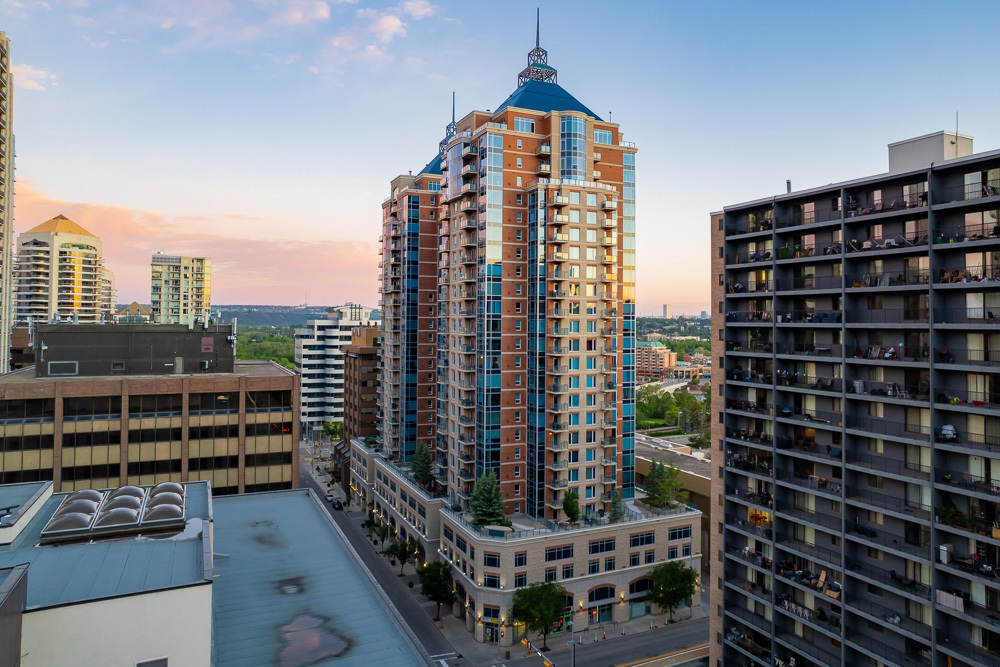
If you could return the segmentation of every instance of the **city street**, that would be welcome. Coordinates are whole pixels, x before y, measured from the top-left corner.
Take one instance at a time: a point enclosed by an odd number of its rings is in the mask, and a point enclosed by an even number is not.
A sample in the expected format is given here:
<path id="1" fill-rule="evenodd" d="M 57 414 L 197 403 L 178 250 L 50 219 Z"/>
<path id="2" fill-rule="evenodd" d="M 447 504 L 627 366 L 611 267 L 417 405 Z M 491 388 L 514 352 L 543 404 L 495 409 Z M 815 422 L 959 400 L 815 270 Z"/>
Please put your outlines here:
<path id="1" fill-rule="evenodd" d="M 504 649 L 503 660 L 498 661 L 495 646 L 476 642 L 460 621 L 443 611 L 444 632 L 404 582 L 415 579 L 412 575 L 401 578 L 387 560 L 379 554 L 360 527 L 364 514 L 356 511 L 334 511 L 330 503 L 323 503 L 365 565 L 378 581 L 401 616 L 431 656 L 443 667 L 463 667 L 469 665 L 542 665 L 541 659 L 533 653 L 528 655 L 520 644 Z M 577 634 L 576 666 L 585 667 L 605 667 L 630 664 L 703 643 L 708 639 L 707 594 L 705 590 L 702 603 L 695 611 L 696 618 L 665 627 L 663 617 L 657 617 L 660 627 L 654 630 L 647 629 L 652 618 L 639 619 L 624 624 L 626 635 L 622 636 L 620 627 L 587 628 Z M 546 658 L 557 667 L 570 666 L 571 653 L 567 645 L 569 638 L 564 635 L 549 635 Z M 319 483 L 312 472 L 314 464 L 302 461 L 299 485 L 313 489 L 322 499 L 328 487 Z M 332 485 L 335 497 L 343 498 L 344 494 L 338 485 Z M 689 612 L 685 609 L 674 615 L 679 619 L 686 619 Z M 531 642 L 540 646 L 540 638 L 531 635 Z M 510 660 L 505 654 L 509 650 Z"/>

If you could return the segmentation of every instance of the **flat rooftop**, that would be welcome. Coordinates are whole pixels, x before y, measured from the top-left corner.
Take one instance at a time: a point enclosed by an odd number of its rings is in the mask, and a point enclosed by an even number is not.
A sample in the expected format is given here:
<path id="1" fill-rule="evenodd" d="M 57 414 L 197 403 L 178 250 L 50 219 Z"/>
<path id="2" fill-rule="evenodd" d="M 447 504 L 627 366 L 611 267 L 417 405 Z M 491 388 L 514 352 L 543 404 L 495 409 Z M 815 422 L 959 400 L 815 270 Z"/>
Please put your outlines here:
<path id="1" fill-rule="evenodd" d="M 166 380 L 176 377 L 221 378 L 245 376 L 250 377 L 283 377 L 295 375 L 295 372 L 269 360 L 249 360 L 245 361 L 237 360 L 234 365 L 234 373 L 196 373 L 192 374 L 182 373 L 173 375 L 167 374 L 122 374 L 95 376 L 82 376 L 50 377 L 36 378 L 33 365 L 28 367 L 0 375 L 0 384 L 48 383 L 57 382 L 86 382 L 128 379 L 143 379 Z"/>
<path id="2" fill-rule="evenodd" d="M 77 543 L 40 545 L 40 533 L 68 493 L 53 494 L 45 500 L 35 500 L 42 504 L 18 535 L 9 545 L 0 545 L 0 569 L 22 564 L 28 564 L 27 606 L 29 610 L 187 586 L 211 583 L 211 571 L 204 561 L 204 534 L 211 519 L 210 491 L 208 482 L 191 482 L 186 484 L 186 530 L 166 537 L 147 537 L 137 534 Z M 0 486 L 0 506 L 8 506 L 20 499 L 25 502 L 36 495 L 38 484 L 47 485 L 51 482 Z"/>
<path id="3" fill-rule="evenodd" d="M 216 665 L 298 664 L 379 665 L 398 667 L 427 664 L 375 584 L 346 545 L 346 541 L 316 497 L 307 488 L 214 498 L 215 579 L 213 585 L 213 631 Z"/>
<path id="4" fill-rule="evenodd" d="M 687 454 L 663 448 L 651 446 L 637 440 L 635 444 L 635 455 L 651 460 L 658 460 L 668 464 L 672 464 L 682 471 L 702 476 L 707 478 L 711 478 L 711 461 L 707 458 L 703 460 Z M 709 450 L 704 450 L 706 454 L 710 454 Z"/>

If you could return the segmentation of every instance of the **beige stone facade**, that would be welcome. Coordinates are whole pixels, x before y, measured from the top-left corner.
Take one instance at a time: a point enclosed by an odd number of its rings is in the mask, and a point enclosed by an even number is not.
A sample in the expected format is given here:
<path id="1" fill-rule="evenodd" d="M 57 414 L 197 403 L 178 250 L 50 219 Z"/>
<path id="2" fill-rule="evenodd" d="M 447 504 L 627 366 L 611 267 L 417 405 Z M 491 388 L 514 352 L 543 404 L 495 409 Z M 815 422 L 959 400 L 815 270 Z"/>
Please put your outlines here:
<path id="1" fill-rule="evenodd" d="M 575 527 L 516 514 L 510 516 L 513 528 L 472 526 L 469 514 L 452 508 L 446 497 L 429 494 L 406 475 L 403 468 L 389 459 L 389 454 L 370 449 L 358 438 L 352 444 L 351 490 L 357 502 L 397 531 L 397 536 L 418 538 L 429 561 L 444 559 L 452 564 L 458 598 L 454 611 L 478 641 L 497 642 L 496 628 L 505 629 L 499 645 L 507 647 L 519 641 L 525 629 L 510 616 L 514 591 L 535 581 L 555 580 L 564 587 L 572 600 L 565 610 L 564 620 L 573 620 L 576 628 L 621 622 L 656 611 L 645 602 L 649 572 L 659 563 L 677 559 L 700 573 L 702 554 L 701 546 L 702 514 L 694 505 L 680 506 L 674 511 L 652 510 L 629 500 L 625 505 L 626 519 L 613 524 L 597 519 L 594 524 Z M 696 593 L 692 604 L 699 604 L 700 594 Z"/>

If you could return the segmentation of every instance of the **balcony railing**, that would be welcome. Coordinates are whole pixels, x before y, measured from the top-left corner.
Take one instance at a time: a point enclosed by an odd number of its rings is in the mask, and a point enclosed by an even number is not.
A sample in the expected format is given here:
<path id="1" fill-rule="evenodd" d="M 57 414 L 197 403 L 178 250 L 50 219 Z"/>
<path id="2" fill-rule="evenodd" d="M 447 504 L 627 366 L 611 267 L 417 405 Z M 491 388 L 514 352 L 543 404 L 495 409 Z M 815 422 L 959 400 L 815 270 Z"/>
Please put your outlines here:
<path id="1" fill-rule="evenodd" d="M 935 245 L 957 243 L 961 243 L 1000 238 L 1000 224 L 988 223 L 973 223 L 965 222 L 962 226 L 940 231 L 934 241 Z"/>
<path id="2" fill-rule="evenodd" d="M 842 378 L 832 378 L 828 376 L 812 376 L 798 371 L 794 372 L 783 370 L 778 370 L 775 377 L 775 381 L 778 386 L 782 386 L 808 388 L 838 393 L 842 391 L 843 383 Z"/>
<path id="3" fill-rule="evenodd" d="M 1000 196 L 1000 179 L 996 179 L 983 182 L 956 186 L 939 191 L 935 191 L 935 199 L 934 204 L 940 204 L 958 201 L 964 201 L 975 200 L 983 198 Z"/>
<path id="4" fill-rule="evenodd" d="M 862 540 L 899 551 L 925 559 L 930 559 L 930 551 L 929 530 L 924 533 L 926 541 L 914 542 L 903 535 L 897 534 L 881 529 L 876 530 L 872 525 L 857 523 L 848 528 L 848 534 L 859 536 Z"/>
<path id="5" fill-rule="evenodd" d="M 806 439 L 803 435 L 795 438 L 781 436 L 775 439 L 775 445 L 778 449 L 793 450 L 819 457 L 840 461 L 843 454 L 843 451 L 841 447 L 828 444 L 824 447 L 818 446 L 814 440 Z"/>
<path id="6" fill-rule="evenodd" d="M 841 426 L 843 419 L 843 413 L 816 409 L 794 408 L 787 406 L 782 406 L 776 413 L 779 417 L 812 423 L 817 423 L 835 426 Z"/>
<path id="7" fill-rule="evenodd" d="M 866 489 L 849 489 L 847 493 L 847 499 L 878 507 L 899 513 L 910 515 L 926 520 L 930 519 L 932 508 L 928 505 L 912 499 L 903 499 L 897 496 L 885 494 Z"/>
<path id="8" fill-rule="evenodd" d="M 935 321 L 944 324 L 977 324 L 1000 325 L 1000 308 L 963 307 L 957 308 L 935 309 Z"/>
<path id="9" fill-rule="evenodd" d="M 864 324 L 891 324 L 914 323 L 928 323 L 929 309 L 925 308 L 898 308 L 896 309 L 884 309 L 876 310 L 872 309 L 856 310 L 850 311 L 849 323 Z"/>
<path id="10" fill-rule="evenodd" d="M 929 600 L 931 596 L 931 587 L 918 581 L 897 574 L 895 570 L 886 570 L 874 565 L 869 561 L 856 563 L 848 566 L 847 570 L 885 584 L 894 588 Z"/>
<path id="11" fill-rule="evenodd" d="M 767 403 L 750 401 L 734 400 L 727 400 L 727 409 L 766 415 L 772 415 L 774 410 L 773 405 Z"/>
<path id="12" fill-rule="evenodd" d="M 778 354 L 805 356 L 832 357 L 839 357 L 843 354 L 844 346 L 839 344 L 821 344 L 797 343 L 795 344 L 779 344 L 777 350 Z M 760 350 L 768 353 L 771 349 Z"/>
<path id="13" fill-rule="evenodd" d="M 955 405 L 966 404 L 981 408 L 993 410 L 1000 410 L 1000 393 L 993 391 L 988 392 L 980 391 L 972 391 L 960 389 L 950 389 L 935 396 L 935 402 Z"/>
<path id="14" fill-rule="evenodd" d="M 975 265 L 963 268 L 953 269 L 941 269 L 935 279 L 935 283 L 940 284 L 953 284 L 957 283 L 967 285 L 983 284 L 1000 280 L 1000 267 Z"/>
<path id="15" fill-rule="evenodd" d="M 776 317 L 778 323 L 834 324 L 842 322 L 843 317 L 843 313 L 839 311 L 811 310 L 796 310 L 791 312 L 779 313 Z"/>
<path id="16" fill-rule="evenodd" d="M 899 272 L 872 272 L 853 275 L 847 277 L 846 282 L 847 286 L 852 289 L 861 288 L 914 286 L 927 285 L 929 278 L 929 269 L 922 269 Z"/>
<path id="17" fill-rule="evenodd" d="M 867 417 L 855 417 L 848 420 L 847 427 L 876 434 L 921 440 L 930 440 L 931 426 Z"/>
<path id="18" fill-rule="evenodd" d="M 801 276 L 790 279 L 778 281 L 777 286 L 778 290 L 804 290 L 827 289 L 840 289 L 843 284 L 843 276 Z"/>
<path id="19" fill-rule="evenodd" d="M 974 432 L 964 432 L 953 428 L 948 430 L 942 429 L 935 432 L 935 442 L 946 444 L 952 444 L 959 445 L 988 452 L 1000 452 L 1000 436 Z"/>
<path id="20" fill-rule="evenodd" d="M 847 462 L 870 469 L 917 479 L 926 480 L 930 479 L 931 467 L 922 464 L 882 455 L 875 455 L 864 452 L 860 452 L 850 456 Z"/>
<path id="21" fill-rule="evenodd" d="M 743 311 L 743 310 L 726 311 L 726 322 L 757 322 L 770 323 L 772 320 L 772 312 L 764 310 Z"/>
<path id="22" fill-rule="evenodd" d="M 925 385 L 905 385 L 893 382 L 875 382 L 863 380 L 853 380 L 847 384 L 847 393 L 852 394 L 871 396 L 878 396 L 903 400 L 920 401 L 930 401 L 929 386 Z"/>
<path id="23" fill-rule="evenodd" d="M 969 349 L 948 347 L 937 349 L 935 360 L 937 364 L 955 364 L 986 365 L 993 366 L 1000 365 L 1000 350 Z"/>

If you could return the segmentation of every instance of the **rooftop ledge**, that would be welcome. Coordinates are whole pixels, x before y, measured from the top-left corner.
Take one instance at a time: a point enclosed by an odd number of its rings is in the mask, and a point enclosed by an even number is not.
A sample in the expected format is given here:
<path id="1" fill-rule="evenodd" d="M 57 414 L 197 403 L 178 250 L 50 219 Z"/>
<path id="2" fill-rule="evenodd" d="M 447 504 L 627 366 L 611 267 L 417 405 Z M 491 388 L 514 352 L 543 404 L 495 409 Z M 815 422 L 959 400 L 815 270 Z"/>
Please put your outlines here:
<path id="1" fill-rule="evenodd" d="M 508 517 L 514 527 L 496 526 L 477 526 L 472 523 L 471 514 L 442 508 L 441 513 L 445 517 L 453 520 L 469 531 L 483 538 L 501 540 L 513 540 L 543 537 L 552 535 L 600 529 L 613 525 L 635 524 L 654 521 L 671 517 L 700 514 L 700 510 L 692 504 L 681 504 L 671 509 L 654 509 L 633 500 L 624 501 L 624 519 L 613 523 L 609 518 L 585 518 L 576 524 L 558 523 L 522 514 L 515 514 Z"/>

